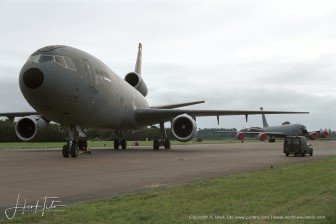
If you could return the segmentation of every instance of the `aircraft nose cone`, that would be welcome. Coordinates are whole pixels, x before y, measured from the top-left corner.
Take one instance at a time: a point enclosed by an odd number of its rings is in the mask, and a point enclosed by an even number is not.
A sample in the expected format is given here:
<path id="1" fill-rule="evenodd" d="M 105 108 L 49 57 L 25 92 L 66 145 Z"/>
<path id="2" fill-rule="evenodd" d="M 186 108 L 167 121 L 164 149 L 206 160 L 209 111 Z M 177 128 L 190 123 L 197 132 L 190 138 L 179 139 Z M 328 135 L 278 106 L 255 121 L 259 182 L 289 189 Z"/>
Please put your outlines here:
<path id="1" fill-rule="evenodd" d="M 26 71 L 25 71 L 22 77 L 23 78 L 23 82 L 28 88 L 35 89 L 41 86 L 44 80 L 44 75 L 42 71 L 40 69 L 36 68 L 30 68 Z"/>

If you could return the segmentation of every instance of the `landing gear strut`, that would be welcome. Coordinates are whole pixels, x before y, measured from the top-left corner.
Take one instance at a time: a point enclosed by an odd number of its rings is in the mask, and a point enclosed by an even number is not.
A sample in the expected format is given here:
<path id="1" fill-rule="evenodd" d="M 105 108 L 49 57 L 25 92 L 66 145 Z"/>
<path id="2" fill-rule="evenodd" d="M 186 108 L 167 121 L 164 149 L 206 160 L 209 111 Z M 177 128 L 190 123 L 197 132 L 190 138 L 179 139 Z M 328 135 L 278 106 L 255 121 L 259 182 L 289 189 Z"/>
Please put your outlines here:
<path id="1" fill-rule="evenodd" d="M 167 137 L 166 131 L 164 127 L 164 123 L 162 122 L 160 122 L 160 127 L 161 139 L 157 140 L 159 139 L 154 139 L 153 142 L 153 149 L 155 150 L 159 150 L 160 146 L 164 146 L 165 149 L 169 149 L 171 148 L 171 144 L 170 141 Z"/>

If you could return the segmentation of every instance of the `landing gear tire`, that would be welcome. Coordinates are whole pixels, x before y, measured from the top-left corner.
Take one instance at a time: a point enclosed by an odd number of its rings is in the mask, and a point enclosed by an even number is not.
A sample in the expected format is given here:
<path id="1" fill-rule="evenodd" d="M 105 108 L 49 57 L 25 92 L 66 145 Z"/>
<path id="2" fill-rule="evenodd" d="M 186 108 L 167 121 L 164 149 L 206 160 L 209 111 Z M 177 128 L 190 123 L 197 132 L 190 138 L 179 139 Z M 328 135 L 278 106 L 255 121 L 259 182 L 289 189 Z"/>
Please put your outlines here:
<path id="1" fill-rule="evenodd" d="M 159 140 L 155 139 L 154 139 L 153 144 L 153 149 L 155 150 L 159 150 L 159 145 L 160 147 Z"/>
<path id="2" fill-rule="evenodd" d="M 71 148 L 70 152 L 71 156 L 71 157 L 76 158 L 77 157 L 79 152 L 79 148 L 76 142 L 73 142 Z"/>
<path id="3" fill-rule="evenodd" d="M 124 139 L 123 138 L 120 142 L 120 144 L 122 149 L 126 149 L 127 147 L 127 141 Z"/>
<path id="4" fill-rule="evenodd" d="M 69 154 L 69 150 L 68 145 L 64 145 L 62 149 L 62 154 L 64 158 L 68 158 L 70 153 Z"/>
<path id="5" fill-rule="evenodd" d="M 115 140 L 114 141 L 114 148 L 115 150 L 119 149 L 120 143 L 121 142 L 117 139 Z"/>
<path id="6" fill-rule="evenodd" d="M 171 148 L 171 144 L 169 139 L 165 139 L 164 141 L 164 145 L 165 149 L 170 149 Z"/>

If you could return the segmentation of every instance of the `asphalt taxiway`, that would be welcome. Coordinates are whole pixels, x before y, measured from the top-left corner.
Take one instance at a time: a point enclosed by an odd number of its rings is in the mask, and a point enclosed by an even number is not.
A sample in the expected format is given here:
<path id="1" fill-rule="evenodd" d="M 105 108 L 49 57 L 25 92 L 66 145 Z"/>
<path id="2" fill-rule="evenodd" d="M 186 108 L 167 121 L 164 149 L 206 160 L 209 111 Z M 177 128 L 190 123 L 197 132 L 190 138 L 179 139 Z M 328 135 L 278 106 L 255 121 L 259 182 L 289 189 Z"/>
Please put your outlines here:
<path id="1" fill-rule="evenodd" d="M 259 142 L 253 142 L 226 144 L 173 145 L 171 150 L 163 150 L 155 151 L 148 147 L 132 147 L 126 150 L 114 150 L 110 148 L 98 148 L 92 149 L 92 155 L 80 155 L 76 158 L 63 158 L 60 149 L 41 149 L 31 150 L 9 149 L 0 150 L 0 207 L 2 215 L 5 209 L 15 206 L 19 193 L 21 202 L 26 199 L 29 204 L 46 197 L 57 197 L 64 204 L 74 202 L 102 198 L 126 193 L 154 188 L 162 186 L 186 183 L 196 180 L 218 177 L 244 172 L 266 169 L 284 164 L 288 164 L 320 159 L 330 156 L 336 156 L 336 141 L 313 141 L 314 156 L 298 157 L 286 157 L 282 152 L 283 143 L 279 141 L 275 143 Z"/>

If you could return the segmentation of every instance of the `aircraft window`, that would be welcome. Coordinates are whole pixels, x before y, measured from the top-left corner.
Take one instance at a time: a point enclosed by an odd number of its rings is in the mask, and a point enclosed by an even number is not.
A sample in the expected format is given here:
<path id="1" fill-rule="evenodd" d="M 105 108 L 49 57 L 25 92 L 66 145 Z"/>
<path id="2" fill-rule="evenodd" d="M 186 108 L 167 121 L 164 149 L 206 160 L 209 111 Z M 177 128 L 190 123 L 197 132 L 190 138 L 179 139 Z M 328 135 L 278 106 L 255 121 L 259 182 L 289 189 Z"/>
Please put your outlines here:
<path id="1" fill-rule="evenodd" d="M 61 65 L 66 68 L 66 64 L 63 57 L 61 56 L 55 56 L 55 62 Z"/>
<path id="2" fill-rule="evenodd" d="M 72 70 L 76 71 L 76 68 L 74 63 L 70 57 L 64 57 L 65 63 L 66 61 L 67 69 L 68 67 L 71 71 Z"/>
<path id="3" fill-rule="evenodd" d="M 39 59 L 40 64 L 41 63 L 48 62 L 53 62 L 54 61 L 54 57 L 50 55 L 41 55 Z"/>
<path id="4" fill-rule="evenodd" d="M 39 59 L 41 55 L 33 55 L 29 57 L 27 61 L 27 62 L 34 63 L 38 63 L 39 61 Z"/>
<path id="5" fill-rule="evenodd" d="M 33 55 L 28 58 L 27 62 L 34 63 L 40 63 L 51 62 L 55 62 L 59 64 L 65 68 L 72 70 L 77 71 L 76 67 L 73 61 L 70 57 L 55 55 Z"/>

